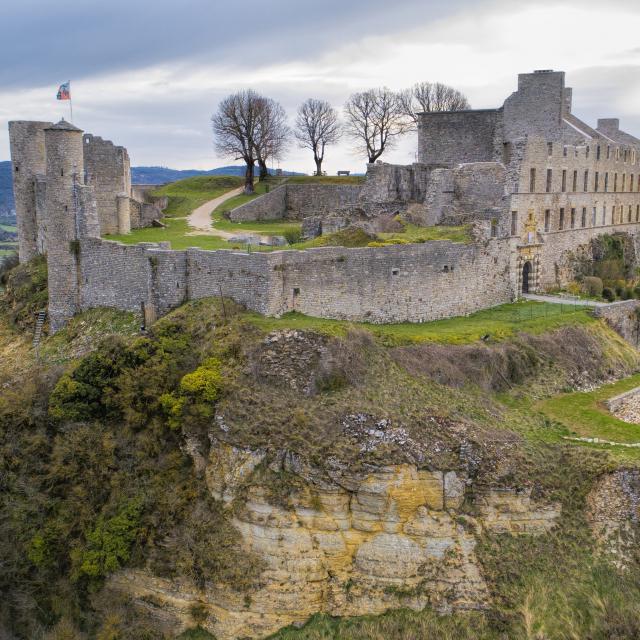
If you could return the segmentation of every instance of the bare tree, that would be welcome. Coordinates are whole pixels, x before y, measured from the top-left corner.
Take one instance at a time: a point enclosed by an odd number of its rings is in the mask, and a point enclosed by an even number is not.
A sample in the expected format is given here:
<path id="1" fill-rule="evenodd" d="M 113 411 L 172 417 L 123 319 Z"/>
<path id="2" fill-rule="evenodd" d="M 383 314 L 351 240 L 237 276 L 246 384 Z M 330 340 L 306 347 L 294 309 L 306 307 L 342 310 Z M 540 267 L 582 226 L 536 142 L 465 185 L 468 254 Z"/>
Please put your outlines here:
<path id="1" fill-rule="evenodd" d="M 407 130 L 407 123 L 398 94 L 386 88 L 378 88 L 351 95 L 344 107 L 345 119 L 345 130 L 348 136 L 356 141 L 357 149 L 366 152 L 369 163 L 374 163 L 386 149 L 393 145 L 396 138 Z"/>
<path id="2" fill-rule="evenodd" d="M 286 148 L 291 131 L 287 124 L 287 119 L 285 110 L 278 102 L 270 98 L 261 98 L 257 129 L 254 141 L 254 149 L 260 172 L 259 176 L 261 180 L 268 176 L 267 160 L 281 158 Z"/>
<path id="3" fill-rule="evenodd" d="M 254 193 L 254 165 L 256 161 L 255 142 L 258 133 L 260 116 L 264 99 L 252 90 L 244 90 L 228 96 L 218 105 L 217 112 L 211 117 L 216 149 L 219 153 L 237 160 L 242 159 L 246 164 L 244 193 L 249 194 Z"/>
<path id="4" fill-rule="evenodd" d="M 308 98 L 298 109 L 294 134 L 301 147 L 312 150 L 316 167 L 316 175 L 322 175 L 322 163 L 324 159 L 326 146 L 337 142 L 341 134 L 337 111 L 333 108 L 329 102 L 312 98 Z"/>
<path id="5" fill-rule="evenodd" d="M 409 121 L 410 127 L 415 130 L 419 119 L 418 114 L 424 112 L 458 111 L 471 108 L 465 94 L 452 87 L 441 83 L 421 82 L 406 90 L 400 92 L 399 97 L 402 110 Z"/>

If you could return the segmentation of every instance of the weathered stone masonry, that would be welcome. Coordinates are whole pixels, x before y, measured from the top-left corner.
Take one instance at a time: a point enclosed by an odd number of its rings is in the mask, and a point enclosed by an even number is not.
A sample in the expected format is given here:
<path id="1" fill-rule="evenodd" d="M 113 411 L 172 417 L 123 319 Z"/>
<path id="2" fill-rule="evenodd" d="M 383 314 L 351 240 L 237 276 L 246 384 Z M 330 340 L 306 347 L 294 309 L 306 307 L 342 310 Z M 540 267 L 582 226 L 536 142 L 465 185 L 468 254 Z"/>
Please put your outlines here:
<path id="1" fill-rule="evenodd" d="M 152 305 L 159 315 L 188 300 L 223 295 L 265 315 L 276 315 L 295 310 L 306 314 L 331 318 L 377 322 L 425 321 L 458 315 L 510 301 L 515 293 L 508 276 L 510 269 L 510 254 L 502 239 L 467 245 L 443 241 L 421 244 L 374 248 L 351 249 L 331 247 L 306 250 L 246 253 L 193 249 L 174 251 L 152 244 L 128 245 L 87 237 L 81 244 L 81 304 L 84 309 L 103 306 L 138 312 L 142 304 Z"/>

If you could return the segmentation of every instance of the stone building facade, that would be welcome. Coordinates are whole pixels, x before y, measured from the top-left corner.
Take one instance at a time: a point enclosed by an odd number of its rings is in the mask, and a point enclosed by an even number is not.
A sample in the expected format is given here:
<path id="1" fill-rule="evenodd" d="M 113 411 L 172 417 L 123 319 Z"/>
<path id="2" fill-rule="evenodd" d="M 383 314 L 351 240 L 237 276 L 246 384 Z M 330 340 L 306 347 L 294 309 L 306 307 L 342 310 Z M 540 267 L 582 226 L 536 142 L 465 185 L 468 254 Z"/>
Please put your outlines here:
<path id="1" fill-rule="evenodd" d="M 51 326 L 54 331 L 77 311 L 99 306 L 141 311 L 151 319 L 186 301 L 208 296 L 227 296 L 263 314 L 278 315 L 293 310 L 315 316 L 376 322 L 420 322 L 469 313 L 513 300 L 522 294 L 564 285 L 574 277 L 574 256 L 588 256 L 592 240 L 603 234 L 625 233 L 640 256 L 640 140 L 620 130 L 617 119 L 601 119 L 594 129 L 571 114 L 571 90 L 564 86 L 564 73 L 543 71 L 519 75 L 518 88 L 499 109 L 421 114 L 419 126 L 419 162 L 406 166 L 377 163 L 368 167 L 367 178 L 362 185 L 285 185 L 230 212 L 231 220 L 299 219 L 313 234 L 363 222 L 371 226 L 397 212 L 418 225 L 473 224 L 475 240 L 468 244 L 439 241 L 405 245 L 357 248 L 328 247 L 308 250 L 243 253 L 235 251 L 174 250 L 162 244 L 124 245 L 101 238 L 104 234 L 146 224 L 153 213 L 131 197 L 128 156 L 123 148 L 83 133 L 68 123 L 11 122 L 10 130 L 21 261 L 46 251 L 50 272 L 49 291 Z"/>

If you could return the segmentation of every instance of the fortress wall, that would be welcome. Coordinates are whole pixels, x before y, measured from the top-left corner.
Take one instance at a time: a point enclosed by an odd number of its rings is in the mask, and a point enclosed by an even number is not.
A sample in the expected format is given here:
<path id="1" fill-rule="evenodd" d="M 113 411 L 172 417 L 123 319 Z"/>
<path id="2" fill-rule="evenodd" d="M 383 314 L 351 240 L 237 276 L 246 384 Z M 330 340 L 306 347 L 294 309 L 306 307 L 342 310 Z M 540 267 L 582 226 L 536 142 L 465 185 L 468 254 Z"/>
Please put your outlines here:
<path id="1" fill-rule="evenodd" d="M 466 245 L 444 241 L 376 248 L 348 249 L 338 247 L 264 253 L 247 253 L 193 249 L 173 251 L 151 244 L 127 245 L 95 238 L 86 238 L 81 241 L 80 262 L 81 308 L 112 307 L 137 312 L 144 303 L 153 303 L 159 316 L 187 300 L 222 295 L 263 314 L 274 315 L 294 310 L 321 317 L 377 322 L 425 321 L 470 313 L 476 310 L 511 301 L 513 293 L 509 280 L 509 241 L 496 240 L 480 244 Z"/>
<path id="2" fill-rule="evenodd" d="M 314 316 L 381 323 L 406 321 L 419 322 L 472 313 L 477 310 L 511 301 L 513 294 L 509 279 L 510 254 L 508 241 L 496 240 L 481 244 L 466 245 L 443 241 L 412 245 L 362 249 L 322 248 L 299 252 L 287 251 L 270 254 L 281 261 L 276 273 L 281 283 L 275 288 L 282 291 L 283 312 L 294 310 Z"/>
<path id="3" fill-rule="evenodd" d="M 539 282 L 543 289 L 566 285 L 574 279 L 574 257 L 586 254 L 590 257 L 588 244 L 590 240 L 604 234 L 623 233 L 636 237 L 640 232 L 640 224 L 632 223 L 618 225 L 559 231 L 544 234 L 541 249 Z"/>
<path id="4" fill-rule="evenodd" d="M 495 162 L 484 162 L 482 163 L 469 163 L 458 166 L 454 170 L 454 204 L 455 216 L 459 224 L 479 219 L 490 219 L 498 216 L 506 206 L 505 189 L 506 170 L 503 164 Z"/>
<path id="5" fill-rule="evenodd" d="M 243 221 L 280 219 L 284 218 L 296 220 L 307 217 L 331 213 L 341 208 L 356 204 L 361 190 L 361 185 L 345 184 L 283 184 L 269 193 L 254 199 L 230 211 L 230 219 L 235 222 Z"/>
<path id="6" fill-rule="evenodd" d="M 94 188 L 102 235 L 118 233 L 118 215 L 116 197 L 121 194 L 129 196 L 131 192 L 130 165 L 127 151 L 122 147 L 116 146 L 111 142 L 90 134 L 85 134 L 83 138 L 84 144 L 84 165 L 87 183 Z"/>
<path id="7" fill-rule="evenodd" d="M 286 186 L 283 185 L 275 188 L 268 193 L 253 199 L 237 207 L 230 211 L 230 220 L 234 222 L 262 220 L 270 220 L 281 219 L 284 217 L 286 209 Z"/>
<path id="8" fill-rule="evenodd" d="M 483 162 L 495 160 L 494 146 L 496 129 L 499 128 L 502 115 L 501 110 L 481 110 L 450 112 L 426 113 L 421 115 L 418 130 L 418 158 L 420 163 L 429 164 L 444 164 L 450 166 L 463 162 Z"/>
<path id="9" fill-rule="evenodd" d="M 272 254 L 259 252 L 243 253 L 222 250 L 218 251 L 208 251 L 194 248 L 187 251 L 188 259 L 188 291 L 191 299 L 222 295 L 232 299 L 252 310 L 269 315 L 277 314 L 278 302 L 274 308 L 271 304 L 272 295 L 279 297 L 279 291 L 272 291 L 273 281 L 270 260 Z"/>
<path id="10" fill-rule="evenodd" d="M 152 274 L 148 251 L 149 245 L 144 244 L 134 245 L 127 245 L 95 238 L 83 238 L 80 242 L 80 256 L 81 308 L 85 310 L 96 307 L 111 307 L 129 311 L 139 312 L 142 304 L 150 301 Z"/>
<path id="11" fill-rule="evenodd" d="M 397 165 L 379 162 L 367 165 L 366 183 L 361 187 L 360 200 L 364 202 L 421 202 L 425 199 L 431 180 L 431 173 L 439 167 L 416 163 L 409 165 Z"/>

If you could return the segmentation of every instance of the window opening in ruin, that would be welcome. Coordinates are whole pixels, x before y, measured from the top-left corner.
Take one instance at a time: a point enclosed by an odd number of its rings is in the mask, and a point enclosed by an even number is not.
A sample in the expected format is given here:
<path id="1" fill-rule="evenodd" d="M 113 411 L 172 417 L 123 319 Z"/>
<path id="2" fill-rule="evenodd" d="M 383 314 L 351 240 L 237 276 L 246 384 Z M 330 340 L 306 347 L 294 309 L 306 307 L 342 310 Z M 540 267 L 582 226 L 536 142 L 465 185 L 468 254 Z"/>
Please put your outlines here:
<path id="1" fill-rule="evenodd" d="M 552 181 L 552 169 L 547 169 L 546 180 L 546 192 L 550 192 L 551 191 Z"/>
<path id="2" fill-rule="evenodd" d="M 566 181 L 567 173 L 566 169 L 562 171 L 562 176 L 561 191 L 564 192 L 566 191 Z"/>
<path id="3" fill-rule="evenodd" d="M 588 178 L 589 174 L 588 170 L 585 170 L 584 175 L 584 180 L 583 191 L 586 192 L 588 191 Z"/>
<path id="4" fill-rule="evenodd" d="M 517 222 L 518 216 L 517 211 L 512 211 L 511 222 L 511 234 L 512 236 L 517 234 Z"/>
<path id="5" fill-rule="evenodd" d="M 606 205 L 603 205 L 602 214 L 602 225 L 604 226 L 606 223 Z"/>
<path id="6" fill-rule="evenodd" d="M 16 164 L 15 169 L 16 174 L 18 171 L 19 173 L 19 168 Z"/>
<path id="7" fill-rule="evenodd" d="M 610 159 L 610 155 L 611 149 L 609 145 L 607 147 L 607 153 L 606 155 L 607 159 Z"/>
<path id="8" fill-rule="evenodd" d="M 597 145 L 596 152 L 596 160 L 600 160 L 601 154 L 601 149 L 600 145 Z"/>
<path id="9" fill-rule="evenodd" d="M 574 170 L 573 174 L 573 178 L 572 191 L 575 192 L 577 191 L 577 185 L 578 175 L 578 171 L 576 170 Z"/>
<path id="10" fill-rule="evenodd" d="M 581 227 L 586 227 L 587 209 L 588 208 L 584 207 L 582 208 L 581 223 Z"/>
<path id="11" fill-rule="evenodd" d="M 620 158 L 620 150 L 617 146 L 616 148 L 615 155 L 615 161 L 618 162 Z"/>
<path id="12" fill-rule="evenodd" d="M 399 269 L 395 268 L 393 268 L 392 271 L 392 275 L 399 275 Z"/>
<path id="13" fill-rule="evenodd" d="M 616 192 L 617 192 L 618 182 L 618 174 L 616 173 L 614 173 L 614 184 L 613 191 Z M 606 178 L 605 180 L 605 186 L 606 184 Z M 606 189 L 605 190 L 606 192 Z"/>
<path id="14" fill-rule="evenodd" d="M 597 192 L 598 192 L 599 186 L 599 172 L 596 171 L 595 173 L 594 184 L 594 191 Z"/>
<path id="15" fill-rule="evenodd" d="M 552 156 L 553 152 L 553 144 L 552 142 L 548 142 L 547 145 L 548 156 Z"/>
<path id="16" fill-rule="evenodd" d="M 604 176 L 604 191 L 605 193 L 608 192 L 609 176 L 609 172 L 606 172 Z"/>
<path id="17" fill-rule="evenodd" d="M 545 209 L 544 220 L 544 226 L 545 232 L 549 232 L 550 228 L 550 213 L 551 213 L 549 209 L 547 209 L 546 211 Z"/>
<path id="18" fill-rule="evenodd" d="M 536 182 L 536 169 L 531 167 L 530 172 L 530 182 L 529 191 L 531 192 L 535 192 Z"/>
<path id="19" fill-rule="evenodd" d="M 529 293 L 530 287 L 530 278 L 532 266 L 530 261 L 526 261 L 523 266 L 522 275 L 522 293 L 525 294 Z"/>
<path id="20" fill-rule="evenodd" d="M 640 221 L 640 205 L 637 205 L 636 208 L 636 215 L 635 220 L 636 222 Z"/>
<path id="21" fill-rule="evenodd" d="M 449 273 L 449 267 L 446 265 L 444 265 L 443 270 L 443 272 L 447 273 L 448 271 Z"/>
<path id="22" fill-rule="evenodd" d="M 564 218 L 565 210 L 564 208 L 560 208 L 559 215 L 559 230 L 563 230 L 564 228 Z"/>
<path id="23" fill-rule="evenodd" d="M 585 153 L 586 158 L 589 158 L 590 152 L 590 148 L 588 145 L 586 148 L 586 155 Z"/>
<path id="24" fill-rule="evenodd" d="M 637 179 L 637 188 L 636 190 L 640 192 L 640 174 L 638 174 Z"/>
<path id="25" fill-rule="evenodd" d="M 634 182 L 634 174 L 630 174 L 629 183 L 629 191 L 632 192 L 633 192 Z"/>
<path id="26" fill-rule="evenodd" d="M 575 220 L 576 210 L 575 208 L 571 208 L 570 221 L 570 223 L 572 230 L 575 226 Z"/>
<path id="27" fill-rule="evenodd" d="M 563 146 L 563 156 L 566 157 L 567 157 L 567 146 L 565 146 L 567 145 Z"/>
<path id="28" fill-rule="evenodd" d="M 493 238 L 497 237 L 498 225 L 497 219 L 493 218 L 491 221 L 490 235 Z"/>
<path id="29" fill-rule="evenodd" d="M 294 297 L 298 296 L 300 293 L 300 288 L 298 287 L 294 287 L 292 291 Z"/>
<path id="30" fill-rule="evenodd" d="M 626 176 L 627 175 L 623 173 L 622 175 L 621 190 L 623 193 L 625 190 Z"/>
<path id="31" fill-rule="evenodd" d="M 60 174 L 63 178 L 64 174 L 64 170 L 62 168 Z"/>
<path id="32" fill-rule="evenodd" d="M 594 226 L 594 228 L 597 224 L 597 208 L 595 207 L 593 207 L 592 214 L 592 226 Z"/>

